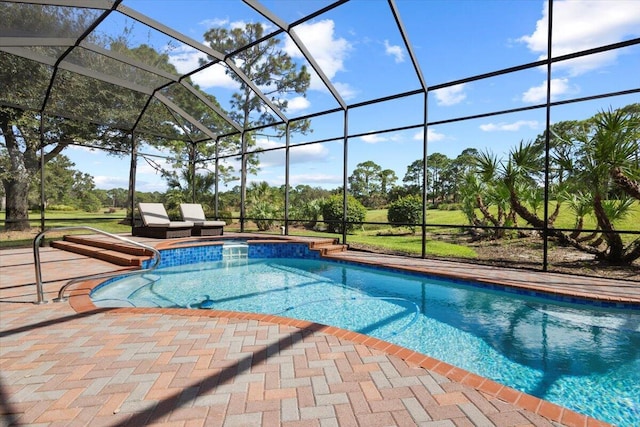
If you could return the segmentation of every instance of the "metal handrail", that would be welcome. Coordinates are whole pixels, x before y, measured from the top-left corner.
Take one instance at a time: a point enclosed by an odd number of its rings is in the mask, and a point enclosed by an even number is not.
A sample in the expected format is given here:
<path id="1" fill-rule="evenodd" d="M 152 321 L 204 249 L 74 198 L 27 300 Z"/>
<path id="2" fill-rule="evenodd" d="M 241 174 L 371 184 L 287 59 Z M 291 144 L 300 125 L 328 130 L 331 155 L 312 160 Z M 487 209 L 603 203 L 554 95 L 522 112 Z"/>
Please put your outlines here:
<path id="1" fill-rule="evenodd" d="M 140 274 L 149 272 L 155 269 L 161 261 L 161 253 L 156 249 L 150 246 L 110 233 L 88 226 L 74 226 L 70 227 L 61 227 L 45 230 L 39 233 L 33 240 L 33 248 L 36 280 L 37 296 L 36 304 L 43 304 L 47 303 L 44 296 L 39 248 L 40 242 L 46 233 L 53 231 L 77 230 L 81 229 L 90 231 L 111 237 L 116 239 L 152 251 L 155 262 L 149 268 L 134 271 L 102 273 L 72 279 L 60 288 L 58 295 L 53 301 L 57 302 L 66 301 L 64 294 L 67 288 L 73 284 L 83 281 L 104 278 L 116 277 L 125 274 Z"/>

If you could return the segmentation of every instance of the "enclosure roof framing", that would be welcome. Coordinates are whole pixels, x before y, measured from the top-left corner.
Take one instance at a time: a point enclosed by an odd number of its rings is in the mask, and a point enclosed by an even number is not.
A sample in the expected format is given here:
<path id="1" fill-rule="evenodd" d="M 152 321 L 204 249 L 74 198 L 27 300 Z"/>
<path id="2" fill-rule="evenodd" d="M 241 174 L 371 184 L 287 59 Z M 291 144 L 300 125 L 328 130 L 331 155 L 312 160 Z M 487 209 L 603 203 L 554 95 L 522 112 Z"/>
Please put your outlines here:
<path id="1" fill-rule="evenodd" d="M 162 22 L 138 11 L 136 0 L 0 0 L 0 65 L 0 81 L 4 84 L 0 96 L 0 106 L 36 112 L 41 115 L 95 124 L 139 135 L 165 135 L 169 138 L 199 143 L 222 138 L 267 126 L 280 126 L 318 116 L 416 95 L 425 95 L 425 114 L 421 124 L 426 127 L 438 122 L 429 122 L 426 107 L 429 93 L 482 80 L 562 62 L 568 63 L 592 55 L 637 46 L 640 42 L 636 34 L 622 41 L 542 59 L 518 65 L 502 64 L 493 71 L 478 70 L 477 74 L 436 81 L 432 76 L 427 84 L 417 53 L 424 54 L 424 45 L 417 52 L 412 44 L 395 0 L 376 1 L 381 11 L 386 7 L 386 24 L 395 33 L 396 43 L 409 59 L 404 79 L 412 81 L 401 88 L 393 87 L 381 96 L 373 91 L 355 100 L 349 97 L 310 42 L 303 37 L 302 26 L 346 10 L 352 11 L 371 5 L 347 0 L 318 0 L 291 20 L 275 12 L 277 4 L 258 0 L 236 0 L 233 6 L 255 21 L 264 22 L 266 34 L 230 51 L 221 51 L 172 27 L 173 22 Z M 293 108 L 284 108 L 286 97 L 263 82 L 255 81 L 243 71 L 242 54 L 272 39 L 287 42 L 297 50 L 296 65 L 309 68 L 326 94 L 326 104 L 318 111 L 296 115 Z M 242 121 L 229 92 L 246 90 L 257 98 L 259 106 L 250 113 L 256 115 Z M 230 76 L 237 87 L 230 89 L 219 84 L 203 88 L 197 83 L 202 76 L 215 71 Z M 167 0 L 158 3 L 158 8 L 171 6 L 185 11 L 191 3 Z M 28 69 L 32 78 L 27 88 L 16 76 L 23 69 Z M 186 64 L 180 63 L 177 53 L 188 51 L 196 60 Z M 372 57 L 370 69 L 377 67 L 379 59 Z M 545 105 L 538 104 L 532 109 L 552 105 L 548 99 Z M 389 75 L 388 80 L 401 78 Z M 261 120 L 252 120 L 259 114 Z"/>
<path id="2" fill-rule="evenodd" d="M 171 122 L 170 116 L 178 118 L 172 126 L 178 133 L 187 131 L 180 122 L 189 123 L 196 133 L 186 138 L 194 142 L 241 132 L 244 128 L 213 100 L 216 93 L 207 93 L 191 82 L 192 75 L 215 65 L 223 66 L 250 90 L 273 115 L 275 124 L 280 123 L 286 124 L 290 119 L 268 95 L 243 72 L 233 56 L 251 46 L 244 46 L 232 53 L 223 53 L 129 7 L 124 0 L 7 0 L 0 3 L 5 12 L 1 21 L 9 20 L 0 27 L 0 54 L 14 61 L 20 58 L 30 64 L 41 64 L 43 71 L 40 92 L 33 91 L 24 99 L 6 96 L 0 97 L 0 105 L 62 118 L 83 117 L 89 123 L 100 124 L 131 132 L 144 133 L 143 119 L 156 100 L 172 112 L 164 118 L 164 122 Z M 99 34 L 110 34 L 103 27 L 114 24 L 106 22 L 129 18 L 150 31 L 165 35 L 173 43 L 195 50 L 207 58 L 198 68 L 182 72 L 171 70 L 132 55 L 130 46 L 126 51 L 112 48 L 122 33 L 113 33 L 108 43 Z M 120 121 L 114 121 L 107 113 L 103 116 L 85 116 L 83 101 L 97 102 L 88 99 L 92 94 L 70 93 L 65 85 L 71 79 L 77 79 L 88 87 L 101 88 L 116 88 L 131 99 L 146 100 L 137 107 L 130 105 L 129 111 L 119 111 Z M 57 22 L 56 13 L 63 13 L 76 19 L 77 28 L 71 30 L 50 28 L 51 32 L 32 26 L 28 19 L 20 20 L 22 12 L 25 17 L 39 17 L 44 21 Z M 288 31 L 344 110 L 346 105 L 294 32 Z M 277 22 L 284 27 L 286 23 L 255 1 L 245 2 L 270 22 Z M 224 128 L 216 128 L 212 122 L 204 123 L 194 115 L 194 109 L 225 123 Z M 61 93 L 67 98 L 75 97 L 73 112 L 59 104 Z M 109 112 L 111 105 L 101 105 L 99 109 Z M 88 105 L 85 110 L 96 110 L 95 105 Z M 191 105 L 190 109 L 185 106 L 187 96 Z M 277 32 L 266 36 L 275 37 Z"/>
<path id="3" fill-rule="evenodd" d="M 257 83 L 244 73 L 237 57 L 246 50 L 275 37 L 287 37 L 299 51 L 302 59 L 317 76 L 339 109 L 346 112 L 349 105 L 318 60 L 296 31 L 296 26 L 310 21 L 347 4 L 350 0 L 329 1 L 292 22 L 279 16 L 258 0 L 238 0 L 238 7 L 243 6 L 276 28 L 259 40 L 253 40 L 231 52 L 221 52 L 137 10 L 131 0 L 0 0 L 3 16 L 0 20 L 0 61 L 14 61 L 16 70 L 23 66 L 33 67 L 39 79 L 23 98 L 14 96 L 24 88 L 8 88 L 12 95 L 0 96 L 0 106 L 38 112 L 45 116 L 64 118 L 81 117 L 88 123 L 103 125 L 131 133 L 152 135 L 158 133 L 155 128 L 161 125 L 173 130 L 175 139 L 203 141 L 242 132 L 248 123 L 240 123 L 217 102 L 217 89 L 204 90 L 193 82 L 193 77 L 215 67 L 220 67 L 259 99 L 262 110 L 272 117 L 272 125 L 286 125 L 292 120 L 304 120 L 280 109 L 280 104 Z M 170 49 L 190 49 L 201 55 L 198 66 L 178 71 L 177 67 L 155 62 L 144 55 L 145 42 L 127 40 L 133 34 L 140 39 L 145 32 L 164 37 L 166 52 L 158 51 L 158 45 L 151 46 L 159 56 L 171 54 Z M 398 30 L 409 53 L 420 82 L 424 81 L 393 0 L 386 0 Z M 73 20 L 73 24 L 56 25 L 60 17 Z M 94 93 L 104 94 L 111 92 L 113 96 L 93 97 Z M 317 114 L 323 114 L 336 108 L 332 107 Z M 32 25 L 34 18 L 43 24 Z M 83 87 L 87 88 L 86 93 L 80 93 Z"/>

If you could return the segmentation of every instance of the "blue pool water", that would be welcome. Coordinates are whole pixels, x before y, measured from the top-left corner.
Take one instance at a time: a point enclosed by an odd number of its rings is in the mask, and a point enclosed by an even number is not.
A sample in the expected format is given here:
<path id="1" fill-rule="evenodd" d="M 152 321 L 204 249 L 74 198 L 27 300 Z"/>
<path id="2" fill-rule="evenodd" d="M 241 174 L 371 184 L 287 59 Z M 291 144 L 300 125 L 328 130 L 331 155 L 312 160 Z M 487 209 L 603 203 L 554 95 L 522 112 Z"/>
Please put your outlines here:
<path id="1" fill-rule="evenodd" d="M 238 261 L 208 261 L 162 268 L 143 276 L 133 276 L 112 282 L 95 290 L 91 295 L 97 306 L 149 306 L 207 308 L 274 314 L 313 321 L 352 330 L 383 339 L 433 357 L 533 395 L 619 426 L 640 426 L 640 310 L 604 308 L 582 304 L 571 304 L 451 281 L 327 261 L 286 258 L 252 258 Z"/>

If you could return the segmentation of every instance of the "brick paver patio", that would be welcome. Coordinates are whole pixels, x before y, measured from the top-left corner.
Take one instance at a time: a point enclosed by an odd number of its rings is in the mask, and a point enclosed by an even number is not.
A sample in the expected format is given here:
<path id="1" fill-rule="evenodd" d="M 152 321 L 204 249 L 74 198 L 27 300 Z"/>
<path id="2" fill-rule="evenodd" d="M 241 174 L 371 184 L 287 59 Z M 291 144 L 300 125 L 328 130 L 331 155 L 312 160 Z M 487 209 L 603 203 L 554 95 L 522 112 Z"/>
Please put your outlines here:
<path id="1" fill-rule="evenodd" d="M 516 391 L 444 363 L 382 341 L 335 328 L 278 317 L 202 310 L 164 309 L 93 309 L 81 295 L 72 303 L 32 304 L 36 300 L 32 249 L 0 250 L 0 410 L 5 425 L 178 426 L 498 426 L 592 426 L 605 424 Z M 53 298 L 60 286 L 72 277 L 116 269 L 111 264 L 49 248 L 41 249 L 47 301 Z M 578 284 L 580 279 L 567 276 L 567 286 L 577 292 L 592 294 L 608 283 Z M 352 253 L 366 262 L 394 264 L 399 259 Z M 495 270 L 465 266 L 465 274 L 496 276 Z M 535 274 L 520 272 L 510 280 L 522 281 Z M 627 292 L 611 293 L 607 286 L 606 298 L 622 298 Z M 415 267 L 428 268 L 422 260 L 403 261 Z M 430 262 L 429 268 L 447 270 L 450 265 Z M 501 278 L 509 281 L 508 273 L 500 269 Z"/>

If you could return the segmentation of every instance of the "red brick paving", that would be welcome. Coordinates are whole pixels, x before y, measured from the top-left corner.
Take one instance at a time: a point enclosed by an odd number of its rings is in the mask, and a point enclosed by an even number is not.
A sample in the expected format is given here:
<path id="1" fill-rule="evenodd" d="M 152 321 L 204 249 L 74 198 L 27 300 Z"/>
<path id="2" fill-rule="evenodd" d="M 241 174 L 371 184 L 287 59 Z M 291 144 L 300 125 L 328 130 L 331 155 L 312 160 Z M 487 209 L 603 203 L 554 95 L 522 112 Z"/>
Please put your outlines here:
<path id="1" fill-rule="evenodd" d="M 0 251 L 0 408 L 5 424 L 29 425 L 188 426 L 378 426 L 399 425 L 592 426 L 605 424 L 518 392 L 439 361 L 389 343 L 335 328 L 273 316 L 249 315 L 243 313 L 170 309 L 95 309 L 82 291 L 68 303 L 32 304 L 36 299 L 31 248 Z M 522 286 L 528 281 L 541 289 L 553 282 L 555 292 L 572 292 L 621 301 L 626 293 L 614 293 L 605 281 L 586 281 L 570 276 L 550 276 L 519 272 L 510 278 L 506 271 L 454 265 L 454 273 L 490 276 Z M 41 251 L 47 301 L 52 299 L 60 286 L 72 277 L 114 270 L 114 265 L 45 247 Z M 382 257 L 389 266 L 399 262 L 412 268 L 426 268 L 419 261 Z M 452 274 L 450 263 L 431 263 L 428 268 L 435 273 Z M 359 261 L 380 263 L 381 257 L 348 253 L 333 256 L 358 256 Z M 628 293 L 626 299 L 640 302 L 640 296 Z"/>

